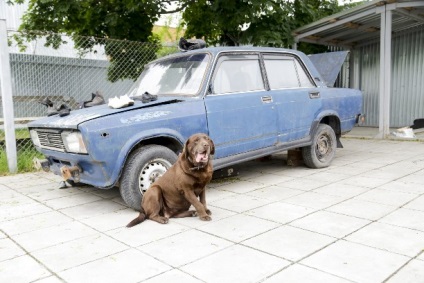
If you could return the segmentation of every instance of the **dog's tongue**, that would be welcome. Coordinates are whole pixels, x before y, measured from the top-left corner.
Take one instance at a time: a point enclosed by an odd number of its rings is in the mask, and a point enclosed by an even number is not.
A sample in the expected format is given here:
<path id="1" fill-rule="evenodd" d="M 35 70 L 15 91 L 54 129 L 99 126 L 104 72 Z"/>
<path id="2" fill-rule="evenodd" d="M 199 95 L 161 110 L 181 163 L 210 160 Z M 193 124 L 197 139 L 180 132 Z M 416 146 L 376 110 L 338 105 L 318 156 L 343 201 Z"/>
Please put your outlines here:
<path id="1" fill-rule="evenodd" d="M 207 160 L 207 156 L 206 153 L 197 153 L 196 158 L 196 162 L 206 161 Z"/>

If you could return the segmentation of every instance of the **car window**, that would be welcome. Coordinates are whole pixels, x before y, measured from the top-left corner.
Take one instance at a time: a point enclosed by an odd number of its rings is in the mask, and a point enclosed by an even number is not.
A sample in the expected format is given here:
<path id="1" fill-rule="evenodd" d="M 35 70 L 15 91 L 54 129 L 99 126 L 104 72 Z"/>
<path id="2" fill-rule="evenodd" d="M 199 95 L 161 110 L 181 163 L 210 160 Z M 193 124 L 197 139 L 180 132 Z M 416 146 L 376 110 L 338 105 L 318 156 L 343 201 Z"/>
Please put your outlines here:
<path id="1" fill-rule="evenodd" d="M 220 94 L 218 93 L 223 93 L 246 92 L 251 91 L 264 90 L 264 85 L 262 75 L 260 68 L 259 57 L 258 55 L 228 55 L 220 57 L 218 61 L 216 71 L 213 80 L 213 93 Z"/>
<path id="2" fill-rule="evenodd" d="M 270 87 L 272 89 L 290 88 L 301 87 L 312 87 L 314 86 L 311 82 L 308 76 L 305 72 L 298 60 L 293 57 L 289 56 L 279 55 L 264 55 L 264 62 Z"/>
<path id="3" fill-rule="evenodd" d="M 185 55 L 173 57 L 157 61 L 149 64 L 128 92 L 129 96 L 140 96 L 146 92 L 161 96 L 192 96 L 198 94 L 207 69 L 210 58 L 209 54 L 204 53 Z"/>

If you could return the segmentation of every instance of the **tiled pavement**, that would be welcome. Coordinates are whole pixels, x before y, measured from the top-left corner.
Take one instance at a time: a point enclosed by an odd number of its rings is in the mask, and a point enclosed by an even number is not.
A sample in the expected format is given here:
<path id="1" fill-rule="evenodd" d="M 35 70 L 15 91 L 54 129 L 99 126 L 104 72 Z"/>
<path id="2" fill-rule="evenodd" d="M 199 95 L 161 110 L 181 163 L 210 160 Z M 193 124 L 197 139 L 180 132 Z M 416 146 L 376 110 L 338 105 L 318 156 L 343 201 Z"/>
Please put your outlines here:
<path id="1" fill-rule="evenodd" d="M 286 166 L 285 155 L 274 156 L 271 160 L 250 162 L 240 165 L 238 177 L 225 180 L 216 180 L 208 186 L 207 197 L 213 218 L 212 222 L 204 222 L 196 218 L 173 219 L 165 226 L 149 220 L 128 230 L 125 225 L 138 214 L 124 205 L 117 189 L 104 191 L 88 187 L 64 189 L 57 189 L 60 178 L 50 173 L 31 173 L 0 178 L 0 282 L 185 282 L 400 282 L 424 282 L 424 142 L 388 141 L 360 139 L 343 139 L 344 148 L 337 151 L 337 156 L 331 167 L 319 170 Z"/>

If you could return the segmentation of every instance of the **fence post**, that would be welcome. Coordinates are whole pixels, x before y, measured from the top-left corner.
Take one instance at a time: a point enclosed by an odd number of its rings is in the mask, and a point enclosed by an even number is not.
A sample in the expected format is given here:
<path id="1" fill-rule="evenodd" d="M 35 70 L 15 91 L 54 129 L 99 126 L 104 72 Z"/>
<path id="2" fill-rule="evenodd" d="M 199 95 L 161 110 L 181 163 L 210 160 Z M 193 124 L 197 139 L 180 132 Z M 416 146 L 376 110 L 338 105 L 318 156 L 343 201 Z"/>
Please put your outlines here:
<path id="1" fill-rule="evenodd" d="M 0 19 L 0 84 L 1 88 L 2 102 L 4 121 L 4 125 L 6 148 L 6 152 L 9 170 L 10 173 L 17 173 L 17 155 L 15 133 L 14 116 L 14 112 L 12 94 L 12 89 L 11 72 L 8 48 L 6 19 Z"/>

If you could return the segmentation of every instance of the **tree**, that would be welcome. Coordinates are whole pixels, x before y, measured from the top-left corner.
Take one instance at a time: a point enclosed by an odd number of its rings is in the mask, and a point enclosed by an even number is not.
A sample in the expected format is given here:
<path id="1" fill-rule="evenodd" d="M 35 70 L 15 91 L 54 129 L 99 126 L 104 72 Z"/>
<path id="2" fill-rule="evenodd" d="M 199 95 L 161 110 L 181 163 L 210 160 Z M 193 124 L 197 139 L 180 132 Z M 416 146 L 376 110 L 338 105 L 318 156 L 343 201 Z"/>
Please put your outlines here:
<path id="1" fill-rule="evenodd" d="M 311 22 L 340 11 L 345 7 L 339 5 L 337 0 L 221 0 L 200 0 L 188 5 L 183 14 L 183 18 L 187 24 L 186 36 L 203 37 L 210 44 L 230 45 L 229 46 L 244 44 L 267 46 L 288 47 L 293 44 L 292 30 Z"/>

